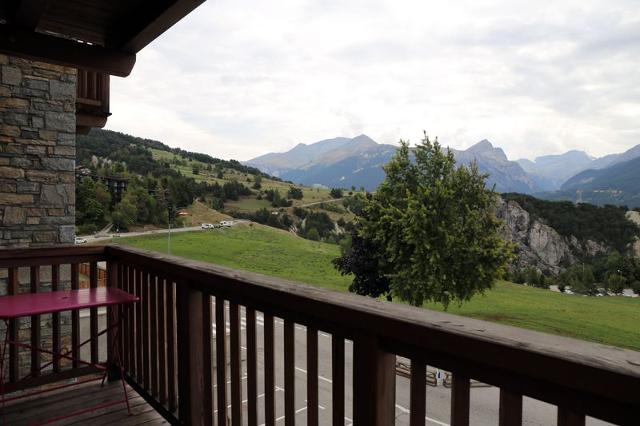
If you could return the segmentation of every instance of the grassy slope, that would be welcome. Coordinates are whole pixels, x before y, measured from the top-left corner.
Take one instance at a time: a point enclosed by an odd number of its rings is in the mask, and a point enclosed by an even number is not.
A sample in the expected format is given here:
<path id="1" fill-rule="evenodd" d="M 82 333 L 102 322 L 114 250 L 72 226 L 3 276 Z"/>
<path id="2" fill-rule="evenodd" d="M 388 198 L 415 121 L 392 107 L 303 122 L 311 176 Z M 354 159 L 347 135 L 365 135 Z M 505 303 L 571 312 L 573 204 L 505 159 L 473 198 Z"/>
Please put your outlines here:
<path id="1" fill-rule="evenodd" d="M 587 297 L 566 295 L 504 282 L 499 282 L 495 289 L 460 307 L 451 305 L 448 311 L 452 313 L 562 335 L 640 350 L 640 334 L 637 329 L 640 322 L 640 299 L 613 297 Z M 303 282 L 345 292 L 351 278 L 340 276 L 332 267 L 330 261 L 339 254 L 338 246 L 305 240 L 283 231 L 258 225 L 221 230 L 176 234 L 172 238 L 173 253 L 180 256 Z M 123 239 L 118 242 L 142 248 L 160 251 L 166 251 L 166 236 L 147 236 Z M 427 308 L 442 310 L 437 306 L 428 304 Z"/>
<path id="2" fill-rule="evenodd" d="M 331 265 L 331 260 L 338 255 L 339 250 L 336 245 L 306 240 L 284 231 L 257 224 L 241 225 L 228 229 L 217 229 L 204 232 L 194 232 L 180 233 L 172 235 L 172 254 L 206 262 L 214 263 L 232 268 L 241 269 L 308 283 L 340 291 L 345 291 L 351 279 L 339 275 Z M 119 239 L 119 243 L 156 251 L 166 251 L 166 236 L 145 236 Z"/>
<path id="3" fill-rule="evenodd" d="M 494 290 L 478 296 L 462 306 L 452 305 L 448 308 L 450 313 L 571 337 L 640 350 L 640 298 L 612 297 L 588 297 L 576 295 L 568 295 L 506 282 L 499 282 Z M 442 308 L 433 304 L 426 306 L 431 309 L 442 310 Z"/>

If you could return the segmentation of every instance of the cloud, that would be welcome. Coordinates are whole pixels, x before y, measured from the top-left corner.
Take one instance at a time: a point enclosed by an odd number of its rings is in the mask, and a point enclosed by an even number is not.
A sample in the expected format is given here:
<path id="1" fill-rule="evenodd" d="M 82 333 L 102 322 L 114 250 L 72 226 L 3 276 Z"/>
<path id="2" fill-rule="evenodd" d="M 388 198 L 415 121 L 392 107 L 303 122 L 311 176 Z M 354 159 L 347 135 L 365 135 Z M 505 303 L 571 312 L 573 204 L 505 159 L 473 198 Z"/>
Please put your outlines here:
<path id="1" fill-rule="evenodd" d="M 640 73 L 640 4 L 635 0 L 624 1 L 584 0 L 527 2 L 523 1 L 484 1 L 432 2 L 388 0 L 341 2 L 336 0 L 265 2 L 242 0 L 207 2 L 140 53 L 131 77 L 112 80 L 112 112 L 108 127 L 220 157 L 244 160 L 264 153 L 289 149 L 297 143 L 364 133 L 386 144 L 402 139 L 419 140 L 423 129 L 453 147 L 464 148 L 485 137 L 502 146 L 511 158 L 530 157 L 580 148 L 595 156 L 621 151 L 639 143 Z"/>

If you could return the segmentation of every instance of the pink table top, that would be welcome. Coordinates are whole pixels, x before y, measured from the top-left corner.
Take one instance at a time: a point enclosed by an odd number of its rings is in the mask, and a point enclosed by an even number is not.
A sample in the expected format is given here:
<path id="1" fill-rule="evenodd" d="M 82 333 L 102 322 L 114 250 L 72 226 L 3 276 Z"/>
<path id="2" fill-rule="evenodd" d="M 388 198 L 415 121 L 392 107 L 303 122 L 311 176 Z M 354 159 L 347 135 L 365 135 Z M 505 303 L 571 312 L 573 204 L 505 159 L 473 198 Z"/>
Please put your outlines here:
<path id="1" fill-rule="evenodd" d="M 58 312 L 77 309 L 82 309 L 132 303 L 137 302 L 139 298 L 116 288 L 108 287 L 62 291 L 35 293 L 24 293 L 7 296 L 0 296 L 0 319 L 5 319 Z"/>

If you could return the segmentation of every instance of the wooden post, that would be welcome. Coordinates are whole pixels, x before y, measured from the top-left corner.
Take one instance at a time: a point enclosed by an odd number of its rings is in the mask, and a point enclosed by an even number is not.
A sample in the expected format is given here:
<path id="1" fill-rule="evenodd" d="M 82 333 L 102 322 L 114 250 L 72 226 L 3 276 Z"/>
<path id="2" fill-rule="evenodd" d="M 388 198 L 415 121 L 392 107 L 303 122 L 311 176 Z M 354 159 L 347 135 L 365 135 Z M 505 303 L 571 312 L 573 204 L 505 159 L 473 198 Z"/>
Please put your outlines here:
<path id="1" fill-rule="evenodd" d="M 558 407 L 557 424 L 559 426 L 585 426 L 585 415 L 583 414 L 577 413 L 568 408 Z"/>
<path id="2" fill-rule="evenodd" d="M 178 348 L 183 348 L 178 351 L 178 377 L 179 399 L 179 415 L 182 423 L 192 425 L 202 425 L 204 421 L 204 407 L 202 395 L 204 395 L 203 361 L 203 294 L 198 291 L 191 289 L 188 282 L 179 282 L 178 286 L 177 303 L 177 328 Z"/>
<path id="3" fill-rule="evenodd" d="M 116 360 L 119 359 L 121 363 L 125 355 L 123 352 L 122 338 L 123 332 L 121 322 L 119 326 L 116 330 L 118 342 L 117 343 L 112 340 L 113 333 L 111 331 L 107 333 L 107 365 L 109 366 L 108 377 L 108 381 L 120 380 L 120 365 L 117 364 Z M 119 270 L 117 262 L 112 260 L 107 260 L 107 271 L 106 286 L 116 288 L 120 285 L 118 282 L 118 270 Z M 110 328 L 114 325 L 114 309 L 118 309 L 110 306 L 107 309 L 107 327 Z M 116 310 L 117 316 L 117 322 L 122 320 L 121 312 L 120 310 Z M 117 350 L 120 351 L 120 355 L 113 352 Z"/>
<path id="4" fill-rule="evenodd" d="M 500 389 L 499 416 L 499 426 L 518 426 L 522 425 L 522 407 L 523 399 L 521 394 L 515 393 L 505 389 Z"/>
<path id="5" fill-rule="evenodd" d="M 353 419 L 356 426 L 364 425 L 381 426 L 393 425 L 395 421 L 395 355 L 382 351 L 376 336 L 363 334 L 355 336 L 353 348 Z"/>

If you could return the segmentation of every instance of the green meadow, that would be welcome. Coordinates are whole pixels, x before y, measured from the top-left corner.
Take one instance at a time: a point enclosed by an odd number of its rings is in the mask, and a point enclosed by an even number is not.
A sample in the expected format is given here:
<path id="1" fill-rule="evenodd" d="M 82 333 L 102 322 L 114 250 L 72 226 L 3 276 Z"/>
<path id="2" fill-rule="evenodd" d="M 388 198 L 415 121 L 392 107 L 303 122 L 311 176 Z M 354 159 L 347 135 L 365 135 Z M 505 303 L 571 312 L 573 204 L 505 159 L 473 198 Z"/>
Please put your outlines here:
<path id="1" fill-rule="evenodd" d="M 612 297 L 588 297 L 562 294 L 505 282 L 498 282 L 494 289 L 476 297 L 461 306 L 454 304 L 448 307 L 450 313 L 591 341 L 640 350 L 640 298 Z M 172 254 L 192 259 L 302 282 L 338 291 L 346 291 L 351 278 L 342 276 L 332 267 L 331 260 L 339 255 L 339 246 L 306 240 L 284 231 L 256 224 L 252 226 L 240 225 L 232 228 L 198 232 L 181 233 L 172 235 Z M 118 239 L 119 243 L 145 249 L 166 252 L 167 248 L 166 234 Z M 442 310 L 441 305 L 427 304 L 424 308 Z"/>

